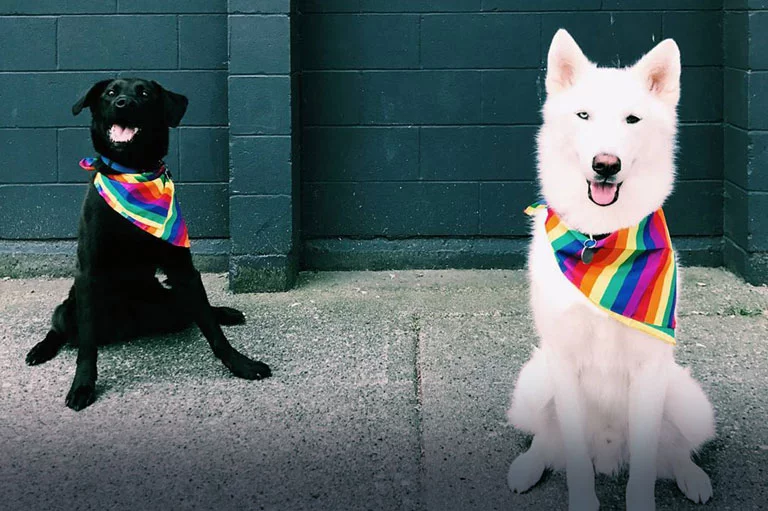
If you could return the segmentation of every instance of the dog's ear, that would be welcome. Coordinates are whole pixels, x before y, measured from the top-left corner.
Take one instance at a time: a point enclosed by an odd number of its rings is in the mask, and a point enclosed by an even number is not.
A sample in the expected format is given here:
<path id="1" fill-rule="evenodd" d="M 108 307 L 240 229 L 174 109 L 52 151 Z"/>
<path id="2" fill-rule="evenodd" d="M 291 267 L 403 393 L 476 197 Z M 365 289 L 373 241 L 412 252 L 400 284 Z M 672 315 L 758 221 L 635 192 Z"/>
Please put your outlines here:
<path id="1" fill-rule="evenodd" d="M 186 111 L 188 104 L 188 100 L 185 96 L 166 90 L 158 83 L 153 80 L 153 83 L 160 91 L 163 104 L 164 116 L 166 123 L 169 127 L 176 127 L 178 126 Z"/>
<path id="2" fill-rule="evenodd" d="M 553 94 L 567 89 L 575 83 L 580 73 L 593 65 L 584 54 L 576 42 L 565 29 L 559 29 L 552 39 L 548 55 L 547 72 L 545 85 L 547 94 Z"/>
<path id="3" fill-rule="evenodd" d="M 78 115 L 85 107 L 92 107 L 103 92 L 109 83 L 114 80 L 111 79 L 98 82 L 92 86 L 90 90 L 72 106 L 72 112 L 74 116 Z"/>
<path id="4" fill-rule="evenodd" d="M 676 106 L 679 100 L 680 92 L 680 75 L 681 71 L 680 52 L 675 40 L 667 39 L 657 45 L 634 65 L 632 69 L 646 85 L 648 90 L 670 106 Z"/>

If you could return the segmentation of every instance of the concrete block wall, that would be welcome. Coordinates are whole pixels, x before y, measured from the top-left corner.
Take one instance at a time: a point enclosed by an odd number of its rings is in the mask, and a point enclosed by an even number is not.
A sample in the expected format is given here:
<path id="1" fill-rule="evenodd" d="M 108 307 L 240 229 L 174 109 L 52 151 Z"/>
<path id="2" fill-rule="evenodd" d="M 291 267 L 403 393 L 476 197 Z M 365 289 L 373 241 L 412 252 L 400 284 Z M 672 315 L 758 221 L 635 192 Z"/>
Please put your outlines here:
<path id="1" fill-rule="evenodd" d="M 768 279 L 768 179 L 768 124 L 765 115 L 768 110 L 768 18 L 768 2 L 727 0 L 724 4 L 724 91 L 725 95 L 724 130 L 725 165 L 724 188 L 724 257 L 727 265 L 752 283 L 765 283 Z"/>
<path id="2" fill-rule="evenodd" d="M 51 251 L 41 250 L 41 257 L 49 256 L 58 261 L 63 252 L 72 263 L 72 245 L 53 241 L 74 239 L 87 176 L 78 166 L 79 159 L 94 154 L 89 139 L 89 112 L 73 118 L 70 106 L 98 80 L 119 76 L 137 76 L 156 80 L 169 89 L 189 96 L 190 106 L 180 128 L 172 130 L 167 163 L 179 185 L 179 198 L 198 254 L 208 255 L 206 269 L 226 269 L 230 233 L 228 180 L 229 144 L 227 106 L 227 0 L 156 1 L 142 0 L 97 0 L 39 1 L 5 0 L 0 5 L 0 125 L 0 244 L 17 251 L 47 241 Z M 13 264 L 20 263 L 17 257 L 3 267 L 5 273 L 14 274 Z"/>
<path id="3" fill-rule="evenodd" d="M 630 65 L 665 37 L 676 38 L 683 53 L 679 183 L 667 209 L 672 231 L 688 263 L 721 264 L 723 224 L 722 2 L 714 0 L 671 0 L 662 2 L 631 0 L 470 0 L 442 1 L 308 0 L 300 3 L 303 162 L 302 181 L 304 265 L 317 268 L 384 268 L 393 266 L 514 267 L 522 265 L 528 224 L 521 210 L 536 199 L 534 139 L 540 120 L 547 47 L 559 27 L 568 28 L 591 59 L 603 65 Z"/>
<path id="4" fill-rule="evenodd" d="M 190 108 L 180 128 L 173 130 L 168 163 L 176 176 L 198 263 L 204 270 L 229 271 L 231 287 L 239 291 L 276 290 L 291 286 L 298 269 L 383 269 L 417 267 L 521 267 L 529 231 L 521 209 L 536 199 L 534 139 L 540 120 L 547 47 L 557 27 L 567 27 L 592 59 L 603 65 L 629 65 L 664 37 L 675 37 L 683 53 L 677 188 L 666 209 L 683 264 L 728 265 L 754 283 L 768 281 L 767 126 L 763 119 L 768 93 L 767 6 L 763 0 L 74 0 L 6 0 L 0 3 L 0 158 L 0 275 L 67 274 L 73 269 L 74 239 L 86 176 L 76 161 L 91 153 L 87 115 L 72 118 L 69 108 L 95 81 L 108 77 L 134 75 L 155 79 L 190 98 Z"/>

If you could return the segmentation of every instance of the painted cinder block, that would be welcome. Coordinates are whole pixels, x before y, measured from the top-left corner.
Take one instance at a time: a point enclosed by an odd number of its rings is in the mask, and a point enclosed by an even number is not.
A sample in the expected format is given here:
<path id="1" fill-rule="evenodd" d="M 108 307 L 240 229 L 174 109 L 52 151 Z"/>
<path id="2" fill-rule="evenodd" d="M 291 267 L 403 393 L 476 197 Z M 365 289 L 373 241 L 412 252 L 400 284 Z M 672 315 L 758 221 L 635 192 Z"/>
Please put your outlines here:
<path id="1" fill-rule="evenodd" d="M 421 62 L 424 68 L 538 68 L 540 63 L 541 43 L 539 36 L 540 26 L 540 16 L 529 14 L 497 13 L 499 14 L 452 14 L 424 16 L 421 22 Z"/>
<path id="2" fill-rule="evenodd" d="M 226 184 L 198 184 L 180 183 L 176 185 L 180 208 L 187 224 L 191 238 L 226 238 L 230 235 L 228 200 L 228 188 Z"/>
<path id="3" fill-rule="evenodd" d="M 303 69 L 402 69 L 419 67 L 419 15 L 382 15 L 316 14 L 303 16 L 300 23 L 301 39 L 308 43 L 301 45 L 301 65 Z"/>
<path id="4" fill-rule="evenodd" d="M 360 108 L 362 100 L 362 75 L 358 72 L 308 72 L 302 74 L 300 79 L 302 88 L 301 103 L 301 113 L 302 121 L 305 126 L 322 125 L 354 125 L 360 123 Z"/>
<path id="5" fill-rule="evenodd" d="M 749 40 L 749 68 L 755 70 L 768 70 L 768 51 L 765 50 L 768 48 L 768 12 L 764 11 L 749 12 L 749 32 L 742 35 L 742 38 Z"/>
<path id="6" fill-rule="evenodd" d="M 292 0 L 260 0 L 256 1 L 250 0 L 229 0 L 228 5 L 228 13 L 233 14 L 273 13 L 280 13 L 285 14 L 291 12 L 291 6 Z"/>
<path id="7" fill-rule="evenodd" d="M 723 235 L 723 186 L 722 181 L 712 181 L 683 181 L 677 183 L 672 194 L 665 204 L 664 208 L 670 232 L 674 236 L 686 236 Z"/>
<path id="8" fill-rule="evenodd" d="M 544 86 L 545 72 L 537 69 L 516 69 L 512 70 L 496 70 L 482 71 L 481 75 L 482 87 L 482 122 L 488 124 L 539 124 L 541 120 L 540 112 L 544 97 Z"/>
<path id="9" fill-rule="evenodd" d="M 0 224 L 0 239 L 34 239 L 39 240 L 76 238 L 79 215 L 86 189 L 85 185 L 70 185 L 46 184 L 44 185 L 0 185 L 0 218 L 4 220 Z"/>
<path id="10" fill-rule="evenodd" d="M 286 74 L 290 72 L 290 32 L 288 16 L 280 15 L 239 15 L 229 16 L 230 58 L 229 70 L 231 74 Z"/>
<path id="11" fill-rule="evenodd" d="M 0 73 L 0 97 L 3 103 L 0 109 L 0 127 L 37 127 L 84 126 L 90 124 L 90 118 L 86 111 L 77 117 L 72 116 L 71 106 L 90 89 L 94 82 L 114 77 L 114 73 L 60 72 L 27 72 L 21 73 L 13 72 L 11 73 Z"/>
<path id="12" fill-rule="evenodd" d="M 739 127 L 743 129 L 748 129 L 749 108 L 748 91 L 748 77 L 745 71 L 726 67 L 723 71 L 724 117 L 725 122 Z"/>
<path id="13" fill-rule="evenodd" d="M 423 12 L 427 13 L 432 12 L 475 12 L 480 10 L 481 6 L 481 0 L 388 0 L 384 1 L 378 0 L 360 0 L 360 10 L 363 12 Z"/>
<path id="14" fill-rule="evenodd" d="M 227 15 L 183 15 L 178 17 L 179 43 L 179 67 L 183 69 L 226 69 L 228 64 L 227 26 Z"/>
<path id="15" fill-rule="evenodd" d="M 302 166 L 302 179 L 306 182 L 329 181 L 364 181 L 417 180 L 419 176 L 419 138 L 418 127 L 317 127 L 304 129 L 302 136 L 303 153 Z"/>
<path id="16" fill-rule="evenodd" d="M 538 185 L 530 180 L 529 182 L 514 182 L 480 183 L 480 234 L 487 236 L 526 236 L 530 234 L 531 226 L 530 218 L 524 212 L 525 208 L 539 199 Z"/>
<path id="17" fill-rule="evenodd" d="M 481 108 L 480 71 L 383 71 L 381 72 L 364 72 L 362 76 L 363 95 L 360 115 L 362 124 L 380 125 L 417 124 L 476 124 L 481 122 Z"/>
<path id="18" fill-rule="evenodd" d="M 691 121 L 700 122 L 720 122 L 723 118 L 723 73 L 720 67 L 688 67 L 681 70 L 681 95 L 678 107 L 678 117 L 681 122 Z"/>
<path id="19" fill-rule="evenodd" d="M 230 130 L 233 135 L 254 134 L 291 134 L 291 107 L 290 78 L 286 76 L 230 76 L 229 81 L 230 115 Z"/>
<path id="20" fill-rule="evenodd" d="M 65 16 L 58 19 L 58 61 L 61 69 L 73 70 L 82 69 L 88 70 L 101 69 L 109 70 L 130 69 L 176 69 L 178 62 L 177 20 L 175 16 L 157 15 L 131 15 L 127 16 Z"/>
<path id="21" fill-rule="evenodd" d="M 535 138 L 536 128 L 532 127 L 423 127 L 421 131 L 421 175 L 424 180 L 467 181 L 481 181 L 492 180 L 515 181 L 534 180 L 536 173 L 535 148 Z"/>
<path id="22" fill-rule="evenodd" d="M 724 167 L 725 179 L 744 189 L 752 191 L 768 191 L 768 172 L 764 172 L 768 165 L 768 132 L 762 131 L 748 131 L 727 124 L 724 129 L 724 160 L 728 163 Z"/>
<path id="23" fill-rule="evenodd" d="M 5 14 L 33 14 L 37 15 L 44 14 L 56 15 L 63 14 L 83 14 L 112 13 L 116 12 L 117 6 L 117 0 L 69 0 L 65 1 L 57 0 L 37 0 L 33 1 L 25 0 L 4 0 L 0 5 L 0 15 Z"/>
<path id="24" fill-rule="evenodd" d="M 662 22 L 660 13 L 652 12 L 633 13 L 581 12 L 567 12 L 563 13 L 542 13 L 542 63 L 546 65 L 547 55 L 552 38 L 559 28 L 565 28 L 573 36 L 589 59 L 602 66 L 626 66 L 634 63 L 662 39 Z"/>
<path id="25" fill-rule="evenodd" d="M 602 7 L 605 10 L 719 10 L 722 6 L 723 0 L 603 0 Z"/>
<path id="26" fill-rule="evenodd" d="M 360 12 L 361 0 L 299 0 L 299 11 L 303 13 L 326 12 Z"/>
<path id="27" fill-rule="evenodd" d="M 234 254 L 286 254 L 291 251 L 293 231 L 291 212 L 291 196 L 230 196 L 230 209 L 232 222 L 230 228 L 232 243 L 232 250 Z"/>
<path id="28" fill-rule="evenodd" d="M 230 142 L 230 158 L 231 166 L 230 193 L 234 195 L 261 194 L 265 195 L 274 194 L 290 195 L 292 183 L 291 155 L 292 145 L 290 136 L 238 136 L 232 138 Z"/>
<path id="29" fill-rule="evenodd" d="M 223 13 L 227 12 L 227 0 L 165 0 L 161 1 L 153 0 L 118 0 L 118 13 Z"/>
<path id="30" fill-rule="evenodd" d="M 561 11 L 584 10 L 599 10 L 601 7 L 602 0 L 579 0 L 577 3 L 572 0 L 482 0 L 482 11 L 498 11 L 502 12 L 507 11 L 515 12 L 536 11 Z"/>
<path id="31" fill-rule="evenodd" d="M 56 69 L 56 17 L 26 17 L 0 17 L 0 49 L 0 71 L 15 71 L 32 70 L 36 71 Z"/>
<path id="32" fill-rule="evenodd" d="M 56 181 L 56 129 L 0 129 L 0 183 L 39 183 Z"/>
<path id="33" fill-rule="evenodd" d="M 179 153 L 179 160 L 178 171 L 173 174 L 183 182 L 223 182 L 228 181 L 228 168 L 229 164 L 228 147 L 229 142 L 228 131 L 226 127 L 203 128 L 189 127 L 182 127 L 176 131 L 178 137 Z"/>
<path id="34" fill-rule="evenodd" d="M 736 12 L 730 11 L 723 14 L 723 50 L 725 62 L 729 67 L 741 69 L 748 69 L 750 57 L 749 30 L 749 15 L 745 12 Z"/>
<path id="35" fill-rule="evenodd" d="M 677 180 L 706 179 L 712 179 L 721 180 L 723 176 L 723 130 L 721 124 L 691 124 L 680 126 L 678 130 Z"/>
<path id="36" fill-rule="evenodd" d="M 663 38 L 674 38 L 680 49 L 682 66 L 720 66 L 723 61 L 723 40 L 717 35 L 723 33 L 723 25 L 722 12 L 712 11 L 688 11 L 684 12 L 663 12 Z"/>
<path id="37" fill-rule="evenodd" d="M 305 183 L 302 198 L 302 210 L 308 213 L 302 215 L 302 231 L 306 238 L 329 236 L 378 236 L 389 237 L 473 235 L 477 233 L 479 217 L 478 206 L 479 196 L 478 183 L 387 182 L 383 183 Z"/>

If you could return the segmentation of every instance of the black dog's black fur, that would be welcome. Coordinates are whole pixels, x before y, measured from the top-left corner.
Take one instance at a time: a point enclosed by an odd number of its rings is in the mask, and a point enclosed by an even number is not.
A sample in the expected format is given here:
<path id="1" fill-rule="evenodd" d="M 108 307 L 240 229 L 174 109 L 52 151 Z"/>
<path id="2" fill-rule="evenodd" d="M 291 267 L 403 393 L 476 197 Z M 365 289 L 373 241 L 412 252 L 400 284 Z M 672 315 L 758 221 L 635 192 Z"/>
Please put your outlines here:
<path id="1" fill-rule="evenodd" d="M 56 355 L 63 344 L 69 341 L 78 346 L 77 366 L 74 380 L 66 398 L 66 405 L 75 410 L 82 410 L 95 400 L 97 345 L 130 339 L 141 335 L 176 332 L 196 323 L 208 341 L 215 355 L 237 376 L 248 379 L 261 379 L 271 375 L 268 365 L 247 358 L 230 345 L 219 325 L 242 324 L 246 319 L 238 310 L 222 307 L 211 307 L 198 272 L 194 267 L 189 249 L 172 245 L 143 231 L 111 209 L 93 186 L 91 177 L 79 224 L 77 274 L 67 299 L 55 309 L 50 330 L 44 340 L 32 348 L 26 358 L 27 364 L 34 365 L 48 361 Z M 75 116 L 87 107 L 92 111 L 91 138 L 98 153 L 126 167 L 138 169 L 155 169 L 168 151 L 169 127 L 177 127 L 188 106 L 186 97 L 166 90 L 155 82 L 138 79 L 117 79 L 98 82 L 71 108 Z M 113 124 L 140 129 L 129 142 L 113 142 L 108 133 Z M 165 287 L 155 278 L 158 268 L 168 277 Z"/>

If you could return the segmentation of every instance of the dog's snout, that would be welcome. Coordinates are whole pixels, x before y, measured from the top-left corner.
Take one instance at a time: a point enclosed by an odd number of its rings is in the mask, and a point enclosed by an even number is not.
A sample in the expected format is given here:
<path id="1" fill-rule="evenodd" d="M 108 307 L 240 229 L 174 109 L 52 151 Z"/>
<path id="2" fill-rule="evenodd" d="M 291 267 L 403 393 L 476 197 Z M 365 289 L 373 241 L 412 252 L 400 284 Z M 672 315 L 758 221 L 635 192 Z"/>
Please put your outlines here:
<path id="1" fill-rule="evenodd" d="M 121 96 L 116 99 L 114 103 L 115 107 L 119 108 L 123 108 L 127 106 L 128 104 L 128 100 L 125 96 Z"/>
<path id="2" fill-rule="evenodd" d="M 606 153 L 600 153 L 593 158 L 592 165 L 593 170 L 602 177 L 611 177 L 618 173 L 621 169 L 621 162 L 620 158 L 614 155 Z"/>

